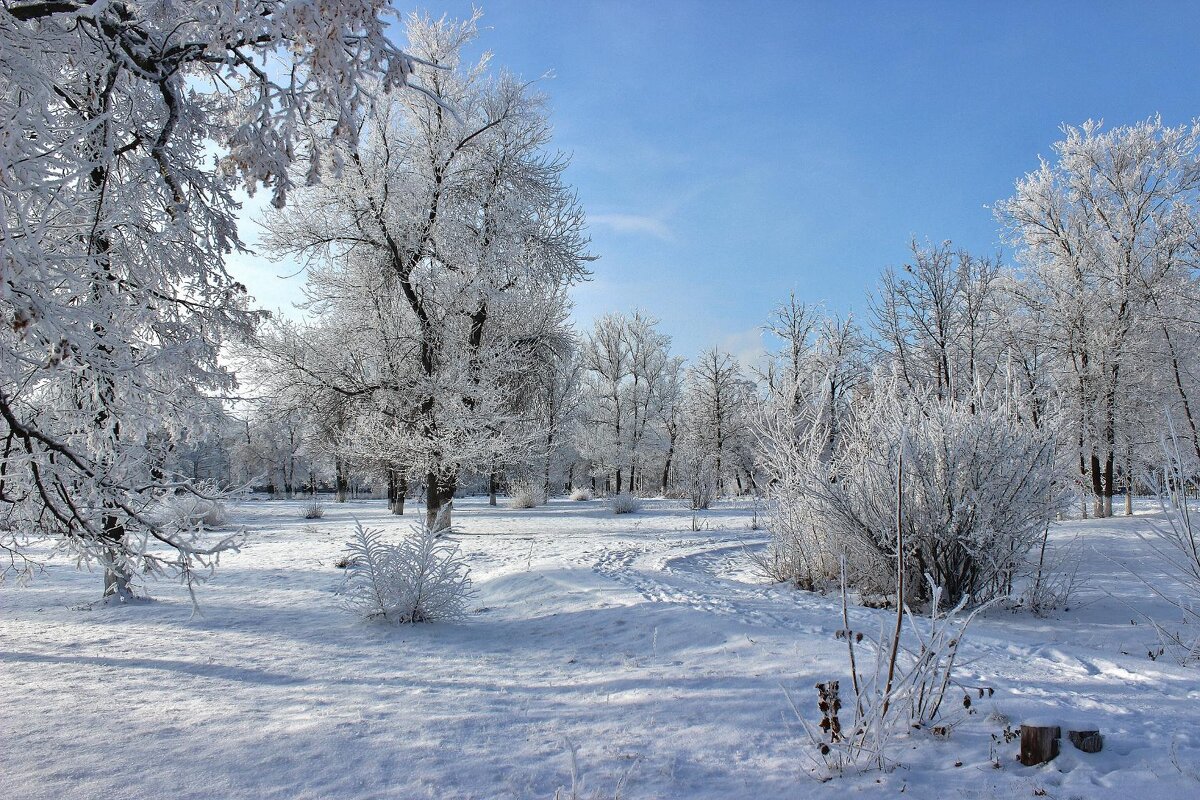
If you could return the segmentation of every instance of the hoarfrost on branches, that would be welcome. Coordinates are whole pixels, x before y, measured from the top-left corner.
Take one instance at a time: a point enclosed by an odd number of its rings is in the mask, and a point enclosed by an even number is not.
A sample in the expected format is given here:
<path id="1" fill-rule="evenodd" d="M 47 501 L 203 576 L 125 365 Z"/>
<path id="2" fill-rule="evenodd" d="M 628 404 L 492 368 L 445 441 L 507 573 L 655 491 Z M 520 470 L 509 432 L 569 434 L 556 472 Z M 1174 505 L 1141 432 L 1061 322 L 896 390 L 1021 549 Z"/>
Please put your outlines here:
<path id="1" fill-rule="evenodd" d="M 0 11 L 0 169 L 0 436 L 3 440 L 0 496 L 11 524 L 39 539 L 51 538 L 83 562 L 105 565 L 105 595 L 128 599 L 134 575 L 173 573 L 189 581 L 236 541 L 193 536 L 162 527 L 147 510 L 161 492 L 192 491 L 189 480 L 167 470 L 147 443 L 205 425 L 204 393 L 228 393 L 234 381 L 216 357 L 224 339 L 251 331 L 259 316 L 247 309 L 245 289 L 227 273 L 223 257 L 242 248 L 235 223 L 234 189 L 267 186 L 280 207 L 295 182 L 291 168 L 300 151 L 322 149 L 308 123 L 328 118 L 333 141 L 348 139 L 368 98 L 408 84 L 415 63 L 385 35 L 390 6 L 379 0 L 165 2 L 64 2 L 7 2 Z M 318 181 L 322 161 L 314 159 L 303 180 Z"/>

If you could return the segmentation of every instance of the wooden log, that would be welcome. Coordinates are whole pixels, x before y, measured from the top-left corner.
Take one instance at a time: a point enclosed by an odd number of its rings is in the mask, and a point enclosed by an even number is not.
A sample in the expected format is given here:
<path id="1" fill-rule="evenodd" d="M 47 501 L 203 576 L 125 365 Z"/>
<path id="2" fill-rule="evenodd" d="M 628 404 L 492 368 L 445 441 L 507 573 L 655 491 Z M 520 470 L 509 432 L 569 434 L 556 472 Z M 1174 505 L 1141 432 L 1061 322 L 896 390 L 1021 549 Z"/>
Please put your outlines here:
<path id="1" fill-rule="evenodd" d="M 1076 748 L 1086 753 L 1096 753 L 1101 751 L 1103 746 L 1103 735 L 1096 729 L 1085 729 L 1081 730 L 1068 730 L 1068 738 Z"/>
<path id="2" fill-rule="evenodd" d="M 1047 762 L 1055 758 L 1059 753 L 1059 739 L 1061 735 L 1061 730 L 1059 726 L 1044 725 L 1022 724 L 1020 734 L 1020 750 L 1019 759 L 1022 764 L 1028 766 L 1033 766 Z"/>

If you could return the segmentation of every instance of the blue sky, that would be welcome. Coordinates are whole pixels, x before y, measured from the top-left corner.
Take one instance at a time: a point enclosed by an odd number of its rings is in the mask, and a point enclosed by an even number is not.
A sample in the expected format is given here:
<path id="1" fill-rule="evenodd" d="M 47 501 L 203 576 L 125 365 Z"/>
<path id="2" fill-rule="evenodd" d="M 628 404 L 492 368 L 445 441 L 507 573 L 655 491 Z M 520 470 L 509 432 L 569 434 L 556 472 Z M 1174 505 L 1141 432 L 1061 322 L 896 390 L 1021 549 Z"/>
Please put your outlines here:
<path id="1" fill-rule="evenodd" d="M 866 318 L 867 296 L 884 266 L 903 264 L 910 238 L 949 239 L 974 251 L 993 252 L 1002 244 L 989 205 L 1003 197 L 1059 136 L 1059 125 L 1095 117 L 1117 126 L 1159 113 L 1172 125 L 1200 116 L 1200 4 L 1004 2 L 857 3 L 478 0 L 484 13 L 480 47 L 494 51 L 496 63 L 529 79 L 554 72 L 540 84 L 550 98 L 557 146 L 574 155 L 567 179 L 576 187 L 591 221 L 595 279 L 575 291 L 576 320 L 586 326 L 598 314 L 641 307 L 659 318 L 685 357 L 716 344 L 746 356 L 758 346 L 758 327 L 793 288 L 800 298 Z M 242 275 L 266 306 L 279 306 L 298 293 L 299 276 L 279 284 L 280 267 L 240 261 Z M 433 14 L 468 15 L 469 1 L 426 6 Z"/>

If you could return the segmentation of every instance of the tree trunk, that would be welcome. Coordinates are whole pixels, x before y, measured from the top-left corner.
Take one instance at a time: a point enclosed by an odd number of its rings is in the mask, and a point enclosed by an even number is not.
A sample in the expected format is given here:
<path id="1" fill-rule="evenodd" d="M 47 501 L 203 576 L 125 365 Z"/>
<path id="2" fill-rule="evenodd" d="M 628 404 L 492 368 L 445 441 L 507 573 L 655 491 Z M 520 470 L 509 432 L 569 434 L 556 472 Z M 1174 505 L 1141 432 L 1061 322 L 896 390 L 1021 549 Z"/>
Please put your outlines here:
<path id="1" fill-rule="evenodd" d="M 1126 486 L 1125 499 L 1125 516 L 1133 516 L 1133 504 L 1134 482 L 1131 453 L 1127 451 L 1125 465 L 1125 482 Z"/>
<path id="2" fill-rule="evenodd" d="M 389 511 L 395 515 L 404 515 L 405 496 L 408 490 L 407 479 L 398 470 L 388 469 L 387 474 L 388 486 L 387 490 Z"/>
<path id="3" fill-rule="evenodd" d="M 121 601 L 132 599 L 132 591 L 130 585 L 131 575 L 118 561 L 123 548 L 125 529 L 115 515 L 105 515 L 102 522 L 104 539 L 113 543 L 105 549 L 110 562 L 105 566 L 103 597 Z"/>
<path id="4" fill-rule="evenodd" d="M 1024 766 L 1035 766 L 1053 760 L 1059 753 L 1059 738 L 1061 734 L 1059 726 L 1039 726 L 1022 724 L 1020 730 L 1020 752 L 1019 759 Z"/>
<path id="5" fill-rule="evenodd" d="M 455 478 L 439 476 L 437 472 L 429 472 L 426 479 L 426 523 L 432 530 L 445 530 L 451 527 L 453 498 L 457 487 Z"/>
<path id="6" fill-rule="evenodd" d="M 489 506 L 497 506 L 498 477 L 493 467 L 493 469 L 489 472 L 488 479 Z"/>
<path id="7" fill-rule="evenodd" d="M 661 489 L 664 497 L 667 495 L 669 484 L 670 471 L 675 447 L 675 437 L 672 433 L 670 437 L 661 482 Z"/>
<path id="8" fill-rule="evenodd" d="M 347 471 L 347 466 L 344 460 L 340 458 L 335 458 L 335 467 L 336 503 L 344 503 L 348 500 L 349 489 Z"/>
<path id="9" fill-rule="evenodd" d="M 1115 460 L 1113 451 L 1110 446 L 1106 456 L 1104 479 L 1105 483 L 1104 488 L 1104 516 L 1107 518 L 1113 516 L 1112 507 L 1115 485 Z"/>

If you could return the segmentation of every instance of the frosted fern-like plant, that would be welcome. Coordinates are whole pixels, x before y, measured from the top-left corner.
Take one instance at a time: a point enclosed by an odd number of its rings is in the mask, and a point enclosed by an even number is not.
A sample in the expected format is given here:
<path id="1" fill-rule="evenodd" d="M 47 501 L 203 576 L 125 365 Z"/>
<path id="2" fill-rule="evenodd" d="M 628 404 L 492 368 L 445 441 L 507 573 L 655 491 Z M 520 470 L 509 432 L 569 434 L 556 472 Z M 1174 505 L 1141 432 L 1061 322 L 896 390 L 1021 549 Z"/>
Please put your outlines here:
<path id="1" fill-rule="evenodd" d="M 343 593 L 347 607 L 369 619 L 381 619 L 395 623 L 410 623 L 458 620 L 465 616 L 465 603 L 471 592 L 469 569 L 457 545 L 444 538 L 445 530 L 423 524 L 414 525 L 402 541 L 394 544 L 383 541 L 381 529 L 365 528 L 357 522 L 354 536 L 348 544 L 346 582 Z"/>

